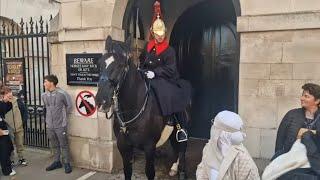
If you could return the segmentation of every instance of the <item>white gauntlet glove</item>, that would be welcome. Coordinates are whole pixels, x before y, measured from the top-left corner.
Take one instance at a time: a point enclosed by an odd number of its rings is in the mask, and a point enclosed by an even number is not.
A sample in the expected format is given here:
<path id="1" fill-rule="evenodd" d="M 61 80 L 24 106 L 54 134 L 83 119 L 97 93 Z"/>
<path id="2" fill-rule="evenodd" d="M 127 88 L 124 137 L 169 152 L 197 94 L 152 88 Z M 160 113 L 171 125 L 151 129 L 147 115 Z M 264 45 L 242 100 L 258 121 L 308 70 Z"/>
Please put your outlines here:
<path id="1" fill-rule="evenodd" d="M 149 71 L 145 72 L 145 73 L 148 79 L 153 79 L 155 77 L 155 73 L 152 71 Z"/>

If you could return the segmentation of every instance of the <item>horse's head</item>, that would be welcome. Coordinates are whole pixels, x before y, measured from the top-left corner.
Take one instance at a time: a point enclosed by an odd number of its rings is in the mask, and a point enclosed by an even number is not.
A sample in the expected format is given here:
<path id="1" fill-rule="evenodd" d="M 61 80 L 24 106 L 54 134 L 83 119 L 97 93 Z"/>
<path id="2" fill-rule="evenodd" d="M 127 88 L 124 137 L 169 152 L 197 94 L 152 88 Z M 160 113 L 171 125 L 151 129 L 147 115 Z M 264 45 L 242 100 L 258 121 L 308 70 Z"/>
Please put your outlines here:
<path id="1" fill-rule="evenodd" d="M 126 72 L 128 71 L 128 63 L 130 55 L 130 41 L 122 42 L 114 41 L 109 35 L 106 40 L 105 50 L 106 50 L 105 54 L 101 58 L 99 61 L 100 65 L 100 78 L 98 86 L 98 91 L 96 95 L 96 103 L 99 110 L 104 112 L 108 112 L 112 104 L 114 95 L 119 89 L 120 84 L 124 77 Z"/>

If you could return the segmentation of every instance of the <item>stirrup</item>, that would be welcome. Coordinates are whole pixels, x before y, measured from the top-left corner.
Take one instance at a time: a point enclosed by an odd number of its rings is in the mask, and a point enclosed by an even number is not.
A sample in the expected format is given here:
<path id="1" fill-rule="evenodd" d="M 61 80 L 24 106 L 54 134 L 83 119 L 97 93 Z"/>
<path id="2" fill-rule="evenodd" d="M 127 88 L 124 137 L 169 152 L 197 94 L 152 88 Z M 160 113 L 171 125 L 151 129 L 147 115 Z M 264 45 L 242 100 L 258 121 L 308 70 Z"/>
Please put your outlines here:
<path id="1" fill-rule="evenodd" d="M 188 136 L 187 132 L 183 129 L 181 127 L 179 123 L 175 126 L 177 127 L 176 138 L 177 142 L 183 142 L 188 140 Z"/>

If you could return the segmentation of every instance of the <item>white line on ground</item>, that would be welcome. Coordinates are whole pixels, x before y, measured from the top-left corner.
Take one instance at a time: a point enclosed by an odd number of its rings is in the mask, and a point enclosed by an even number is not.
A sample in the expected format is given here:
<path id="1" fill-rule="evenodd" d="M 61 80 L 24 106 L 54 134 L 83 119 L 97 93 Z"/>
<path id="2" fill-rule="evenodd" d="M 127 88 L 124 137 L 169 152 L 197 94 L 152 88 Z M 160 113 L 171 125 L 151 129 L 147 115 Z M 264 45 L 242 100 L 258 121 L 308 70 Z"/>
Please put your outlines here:
<path id="1" fill-rule="evenodd" d="M 78 178 L 77 180 L 86 180 L 87 179 L 97 173 L 94 171 L 92 171 Z"/>

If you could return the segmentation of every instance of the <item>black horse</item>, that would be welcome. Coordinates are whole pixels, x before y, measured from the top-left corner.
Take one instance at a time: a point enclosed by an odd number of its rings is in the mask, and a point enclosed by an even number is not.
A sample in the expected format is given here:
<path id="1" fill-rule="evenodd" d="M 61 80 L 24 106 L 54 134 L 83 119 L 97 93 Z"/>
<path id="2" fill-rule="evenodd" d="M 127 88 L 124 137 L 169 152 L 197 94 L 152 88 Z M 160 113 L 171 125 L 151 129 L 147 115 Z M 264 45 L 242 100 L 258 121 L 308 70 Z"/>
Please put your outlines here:
<path id="1" fill-rule="evenodd" d="M 138 148 L 144 151 L 146 160 L 145 171 L 147 178 L 151 180 L 155 178 L 155 164 L 154 166 L 156 145 L 166 124 L 166 119 L 161 115 L 161 111 L 158 103 L 153 91 L 149 89 L 148 82 L 134 63 L 130 55 L 130 42 L 126 43 L 112 40 L 109 35 L 106 42 L 106 52 L 100 60 L 100 78 L 96 100 L 97 105 L 99 109 L 105 112 L 112 112 L 114 116 L 114 125 L 113 129 L 117 140 L 117 145 L 122 157 L 123 162 L 125 179 L 130 180 L 132 175 L 133 148 Z M 187 142 L 177 143 L 174 130 L 170 137 L 170 142 L 175 152 L 175 165 L 178 165 L 179 179 L 185 179 L 185 154 L 187 146 Z"/>

